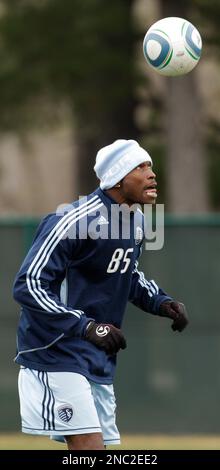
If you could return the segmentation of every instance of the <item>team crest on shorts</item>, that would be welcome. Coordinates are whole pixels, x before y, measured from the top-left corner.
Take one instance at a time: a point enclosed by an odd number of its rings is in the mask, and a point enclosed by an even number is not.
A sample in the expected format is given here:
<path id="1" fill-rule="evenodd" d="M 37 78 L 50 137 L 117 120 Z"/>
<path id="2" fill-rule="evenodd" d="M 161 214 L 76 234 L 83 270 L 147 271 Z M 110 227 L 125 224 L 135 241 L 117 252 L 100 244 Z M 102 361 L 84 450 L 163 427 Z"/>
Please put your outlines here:
<path id="1" fill-rule="evenodd" d="M 58 415 L 61 420 L 65 422 L 69 422 L 73 415 L 73 409 L 70 405 L 66 404 L 61 406 L 58 409 Z"/>
<path id="2" fill-rule="evenodd" d="M 136 245 L 140 244 L 143 238 L 143 230 L 142 228 L 138 226 L 139 227 L 136 227 L 135 239 L 135 243 Z"/>

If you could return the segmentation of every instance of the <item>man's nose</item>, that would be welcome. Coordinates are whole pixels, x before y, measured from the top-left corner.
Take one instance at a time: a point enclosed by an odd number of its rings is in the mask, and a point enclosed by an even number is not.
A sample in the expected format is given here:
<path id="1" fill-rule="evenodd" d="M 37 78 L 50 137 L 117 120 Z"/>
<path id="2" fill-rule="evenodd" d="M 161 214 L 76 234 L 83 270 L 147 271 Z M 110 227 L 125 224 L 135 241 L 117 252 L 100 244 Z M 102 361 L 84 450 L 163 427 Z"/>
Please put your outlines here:
<path id="1" fill-rule="evenodd" d="M 156 178 L 156 174 L 154 173 L 152 169 L 150 169 L 148 177 L 151 178 Z"/>

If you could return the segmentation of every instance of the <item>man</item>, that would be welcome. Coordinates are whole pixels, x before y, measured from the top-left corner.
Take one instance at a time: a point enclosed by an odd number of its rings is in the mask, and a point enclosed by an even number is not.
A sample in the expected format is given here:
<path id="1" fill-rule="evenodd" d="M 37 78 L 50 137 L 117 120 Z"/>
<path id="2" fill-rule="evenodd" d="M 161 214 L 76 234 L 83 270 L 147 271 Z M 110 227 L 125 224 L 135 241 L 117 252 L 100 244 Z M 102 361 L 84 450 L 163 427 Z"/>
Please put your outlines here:
<path id="1" fill-rule="evenodd" d="M 119 444 L 120 438 L 115 421 L 115 402 L 113 380 L 117 353 L 127 345 L 121 329 L 124 312 L 128 300 L 146 312 L 171 318 L 173 330 L 182 331 L 188 322 L 184 305 L 174 301 L 158 287 L 154 281 L 147 281 L 137 268 L 137 262 L 143 240 L 144 220 L 143 214 L 135 204 L 154 204 L 157 196 L 156 179 L 150 155 L 135 141 L 120 139 L 98 151 L 94 169 L 100 181 L 100 187 L 87 197 L 73 203 L 64 214 L 51 214 L 44 218 L 39 227 L 32 245 L 16 277 L 14 288 L 14 299 L 21 304 L 21 316 L 19 324 L 16 362 L 21 365 L 19 376 L 19 391 L 23 433 L 51 435 L 56 439 L 63 435 L 69 449 L 82 449 L 98 450 L 109 444 Z"/>

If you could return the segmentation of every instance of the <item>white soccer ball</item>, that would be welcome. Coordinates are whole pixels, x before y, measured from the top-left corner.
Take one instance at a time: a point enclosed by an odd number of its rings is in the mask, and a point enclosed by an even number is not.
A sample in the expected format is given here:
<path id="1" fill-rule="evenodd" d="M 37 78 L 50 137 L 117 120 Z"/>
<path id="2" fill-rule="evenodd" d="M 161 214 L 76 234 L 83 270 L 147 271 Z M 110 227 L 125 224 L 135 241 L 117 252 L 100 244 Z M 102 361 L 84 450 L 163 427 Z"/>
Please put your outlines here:
<path id="1" fill-rule="evenodd" d="M 160 74 L 168 76 L 176 76 L 185 74 L 191 71 L 197 64 L 200 58 L 202 50 L 202 40 L 199 31 L 191 23 L 184 19 L 177 17 L 167 17 L 158 21 L 151 26 L 144 37 L 143 46 L 143 50 L 146 61 L 150 66 Z"/>

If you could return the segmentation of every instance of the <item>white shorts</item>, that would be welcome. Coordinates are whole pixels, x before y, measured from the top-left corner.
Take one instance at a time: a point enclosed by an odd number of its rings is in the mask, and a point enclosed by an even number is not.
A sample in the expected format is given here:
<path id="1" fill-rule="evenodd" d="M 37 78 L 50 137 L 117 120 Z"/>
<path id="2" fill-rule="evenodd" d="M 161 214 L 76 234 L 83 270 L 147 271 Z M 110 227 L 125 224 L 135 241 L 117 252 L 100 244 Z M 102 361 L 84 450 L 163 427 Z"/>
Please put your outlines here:
<path id="1" fill-rule="evenodd" d="M 103 435 L 104 445 L 120 444 L 120 437 L 115 420 L 115 413 L 116 405 L 113 385 L 98 384 L 90 381 L 85 377 L 77 373 L 71 372 L 48 372 L 32 370 L 27 368 L 21 367 L 18 381 L 22 427 L 22 432 L 26 433 L 46 435 L 50 436 L 56 440 L 63 440 L 62 436 L 69 435 L 75 435 L 100 432 Z"/>

